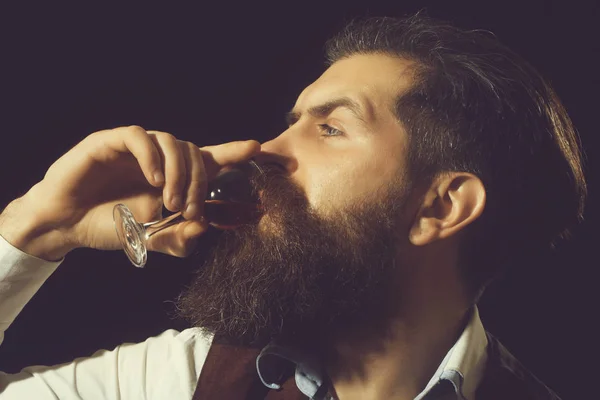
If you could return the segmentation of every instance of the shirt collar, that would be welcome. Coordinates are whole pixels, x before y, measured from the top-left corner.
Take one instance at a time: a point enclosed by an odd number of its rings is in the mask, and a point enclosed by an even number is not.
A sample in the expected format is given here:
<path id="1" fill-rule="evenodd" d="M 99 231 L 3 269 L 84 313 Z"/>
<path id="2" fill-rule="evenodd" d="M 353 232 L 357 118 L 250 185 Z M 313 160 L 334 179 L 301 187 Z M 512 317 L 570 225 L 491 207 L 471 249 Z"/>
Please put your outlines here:
<path id="1" fill-rule="evenodd" d="M 474 399 L 475 391 L 482 378 L 487 358 L 487 336 L 479 316 L 478 308 L 475 305 L 470 313 L 469 320 L 461 335 L 443 359 L 438 368 L 424 389 L 414 400 L 419 400 L 424 398 L 436 384 L 443 380 L 450 381 L 454 387 L 459 399 L 466 399 L 470 400 Z"/>
<path id="2" fill-rule="evenodd" d="M 461 336 L 450 351 L 450 357 L 443 371 L 455 371 L 463 377 L 462 382 L 462 392 L 464 397 L 468 399 L 474 399 L 475 391 L 482 378 L 487 359 L 487 348 L 488 342 L 486 333 L 479 316 L 478 308 L 474 306 L 470 320 Z"/>
<path id="3" fill-rule="evenodd" d="M 467 324 L 459 338 L 448 352 L 425 388 L 414 400 L 421 400 L 441 381 L 449 381 L 453 386 L 459 399 L 473 399 L 477 387 L 482 377 L 487 356 L 487 337 L 479 316 L 478 308 L 474 305 Z M 291 348 L 275 343 L 271 343 L 264 348 L 257 358 L 256 363 L 258 374 L 263 384 L 272 389 L 279 389 L 284 381 L 294 372 L 297 388 L 312 400 L 324 381 L 324 371 L 315 358 Z M 284 371 L 289 371 L 288 375 Z"/>

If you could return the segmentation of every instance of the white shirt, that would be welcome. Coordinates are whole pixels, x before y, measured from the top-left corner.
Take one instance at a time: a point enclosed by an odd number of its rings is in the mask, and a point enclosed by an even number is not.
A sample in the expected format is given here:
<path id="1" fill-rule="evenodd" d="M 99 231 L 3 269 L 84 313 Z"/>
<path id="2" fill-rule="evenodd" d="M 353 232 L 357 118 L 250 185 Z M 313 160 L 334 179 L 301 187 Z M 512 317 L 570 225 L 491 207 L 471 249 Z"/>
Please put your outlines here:
<path id="1" fill-rule="evenodd" d="M 119 400 L 123 399 L 190 400 L 212 342 L 212 337 L 199 328 L 192 328 L 181 331 L 169 330 L 138 344 L 122 344 L 111 351 L 101 350 L 88 357 L 76 359 L 68 363 L 52 366 L 34 366 L 25 368 L 17 374 L 7 374 L 0 372 L 0 400 L 99 399 Z M 61 262 L 48 262 L 24 253 L 11 245 L 0 235 L 0 344 L 8 327 L 49 276 L 57 269 Z M 474 400 L 474 392 L 481 378 L 486 358 L 487 339 L 476 308 L 470 321 L 460 337 L 448 353 L 425 389 L 416 399 L 420 399 L 441 379 L 449 379 L 457 388 L 458 393 L 468 400 Z"/>

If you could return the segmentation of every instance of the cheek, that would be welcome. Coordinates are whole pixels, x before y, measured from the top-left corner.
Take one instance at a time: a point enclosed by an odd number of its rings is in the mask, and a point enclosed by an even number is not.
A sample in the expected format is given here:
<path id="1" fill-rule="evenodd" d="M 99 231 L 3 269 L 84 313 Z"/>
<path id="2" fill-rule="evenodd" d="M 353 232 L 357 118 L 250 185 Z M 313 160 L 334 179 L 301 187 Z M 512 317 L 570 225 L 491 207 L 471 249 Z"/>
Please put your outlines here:
<path id="1" fill-rule="evenodd" d="M 386 189 L 388 184 L 397 177 L 398 166 L 391 163 L 380 163 L 375 157 L 361 160 L 351 157 L 347 157 L 347 161 L 330 166 L 326 172 L 316 171 L 310 175 L 306 191 L 309 203 L 315 209 L 324 213 L 336 209 L 344 208 L 359 202 L 372 202 Z"/>
<path id="2" fill-rule="evenodd" d="M 326 210 L 337 209 L 363 201 L 376 201 L 377 196 L 387 190 L 390 183 L 397 180 L 399 174 L 403 169 L 403 164 L 405 149 L 401 136 L 392 138 L 381 135 L 376 137 L 354 139 L 348 143 L 340 142 L 339 146 L 324 146 L 323 143 L 310 149 L 302 148 L 302 158 L 298 154 L 299 166 L 297 173 L 298 182 L 304 187 L 309 204 L 316 210 Z M 392 128 L 380 128 L 382 133 Z"/>
<path id="3" fill-rule="evenodd" d="M 333 208 L 339 208 L 343 199 L 348 195 L 344 191 L 344 187 L 348 180 L 343 171 L 344 167 L 337 165 L 330 165 L 326 168 L 320 169 L 314 168 L 313 172 L 307 177 L 306 193 L 309 203 L 315 210 L 324 211 Z"/>

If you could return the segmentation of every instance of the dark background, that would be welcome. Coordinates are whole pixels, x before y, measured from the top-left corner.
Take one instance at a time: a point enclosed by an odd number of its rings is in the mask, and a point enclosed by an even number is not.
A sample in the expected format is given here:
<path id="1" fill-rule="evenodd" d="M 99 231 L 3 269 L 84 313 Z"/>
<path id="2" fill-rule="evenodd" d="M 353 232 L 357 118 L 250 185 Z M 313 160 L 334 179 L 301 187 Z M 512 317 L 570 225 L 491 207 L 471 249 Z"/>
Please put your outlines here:
<path id="1" fill-rule="evenodd" d="M 325 2 L 320 3 L 282 2 L 278 6 L 227 2 L 186 9 L 171 5 L 159 7 L 91 8 L 87 4 L 63 9 L 28 5 L 22 8 L 0 8 L 0 93 L 1 111 L 0 206 L 4 206 L 42 178 L 49 165 L 89 133 L 102 129 L 131 124 L 170 132 L 199 146 L 252 138 L 263 141 L 278 134 L 284 128 L 283 113 L 290 109 L 300 91 L 323 71 L 323 42 L 346 21 L 358 15 L 402 15 L 426 7 L 431 16 L 447 19 L 465 28 L 481 28 L 493 31 L 501 40 L 530 61 L 552 83 L 579 129 L 585 151 L 590 193 L 585 222 L 575 232 L 575 238 L 554 253 L 524 261 L 488 291 L 479 307 L 485 325 L 531 370 L 564 398 L 590 398 L 598 373 L 597 317 L 599 265 L 593 246 L 598 245 L 599 203 L 599 142 L 596 123 L 599 86 L 598 3 L 572 2 L 468 3 L 453 1 L 435 2 Z M 148 267 L 142 270 L 132 267 L 122 253 L 78 250 L 70 254 L 9 329 L 0 350 L 0 370 L 14 372 L 27 365 L 59 363 L 128 341 L 141 341 L 170 327 L 184 329 L 186 325 L 170 318 L 172 302 L 215 235 L 206 236 L 198 249 L 201 255 L 184 260 L 151 253 Z"/>

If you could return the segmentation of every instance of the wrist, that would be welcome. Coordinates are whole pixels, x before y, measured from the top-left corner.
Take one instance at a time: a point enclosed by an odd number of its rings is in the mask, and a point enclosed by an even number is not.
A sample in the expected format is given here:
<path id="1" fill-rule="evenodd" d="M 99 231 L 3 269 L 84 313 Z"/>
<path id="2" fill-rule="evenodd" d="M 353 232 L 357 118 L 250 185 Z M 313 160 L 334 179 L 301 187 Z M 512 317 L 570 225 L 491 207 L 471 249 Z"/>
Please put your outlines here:
<path id="1" fill-rule="evenodd" d="M 25 253 L 35 257 L 49 261 L 58 261 L 65 257 L 67 253 L 73 249 L 66 241 L 60 231 L 53 228 L 51 223 L 42 220 L 38 215 L 36 208 L 28 199 L 29 193 L 24 196 L 15 200 L 8 205 L 0 215 L 0 235 L 13 246 Z"/>

